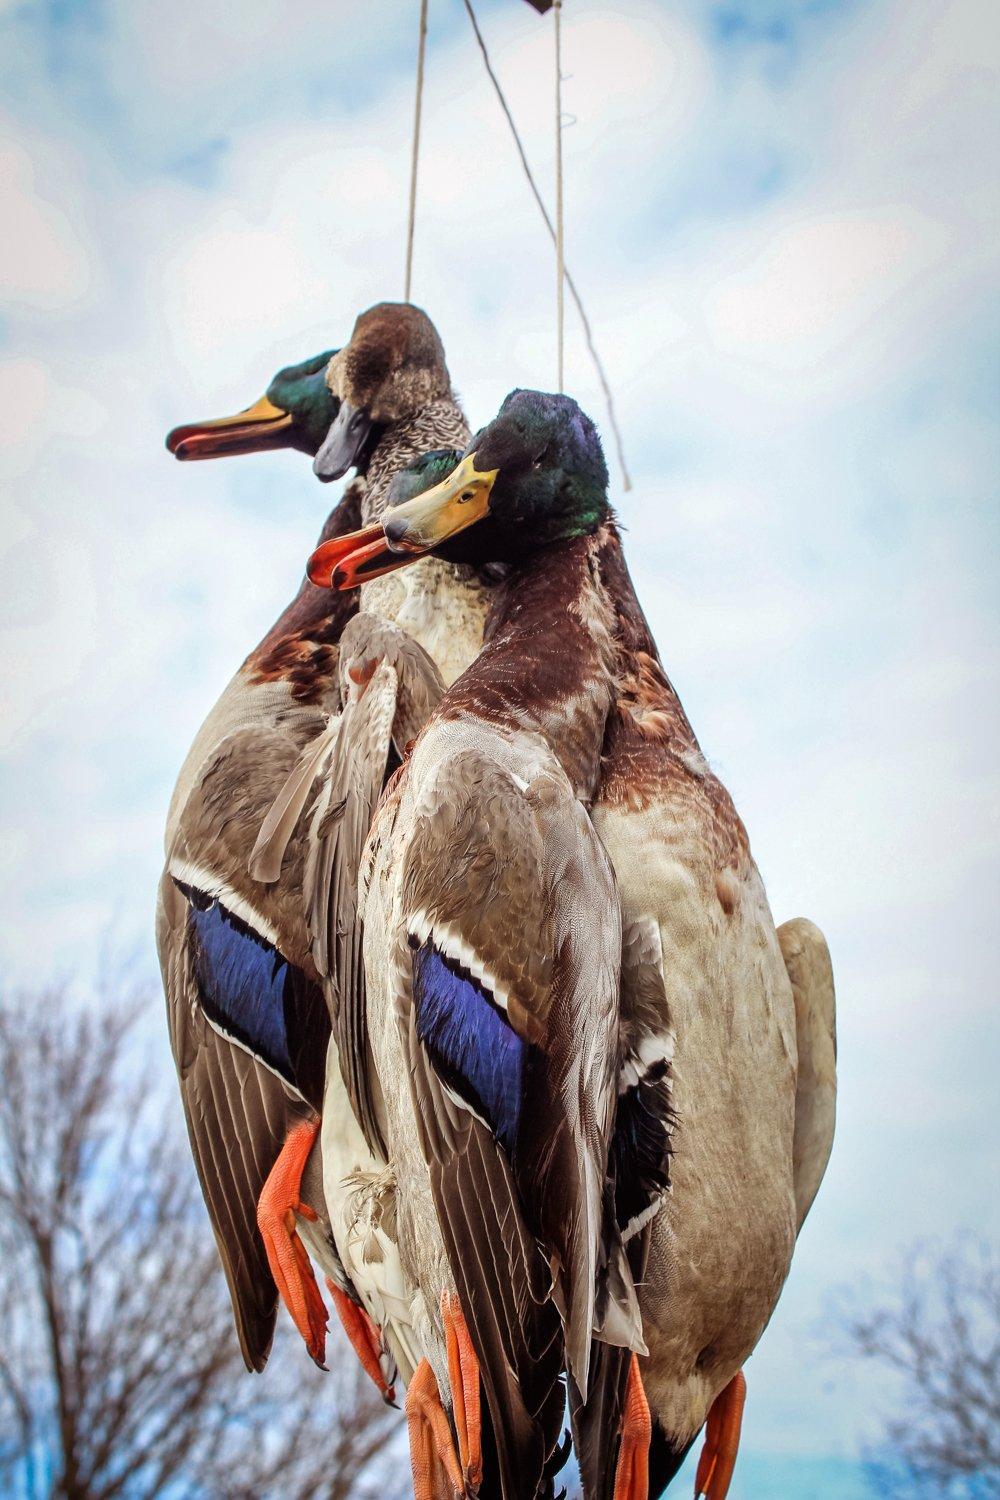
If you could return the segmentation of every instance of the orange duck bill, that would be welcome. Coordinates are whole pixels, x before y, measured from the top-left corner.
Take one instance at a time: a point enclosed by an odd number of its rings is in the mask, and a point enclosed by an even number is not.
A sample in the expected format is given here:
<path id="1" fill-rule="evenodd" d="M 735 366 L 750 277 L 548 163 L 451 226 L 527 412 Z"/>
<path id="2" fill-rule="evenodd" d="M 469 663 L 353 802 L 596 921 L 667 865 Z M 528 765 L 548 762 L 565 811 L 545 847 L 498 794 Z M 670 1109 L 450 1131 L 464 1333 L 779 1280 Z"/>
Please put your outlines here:
<path id="1" fill-rule="evenodd" d="M 474 454 L 466 457 L 446 480 L 423 493 L 387 511 L 381 521 L 356 532 L 326 541 L 312 554 L 307 566 L 308 577 L 314 585 L 344 591 L 403 567 L 445 543 L 449 539 L 479 521 L 488 513 L 490 493 L 499 471 L 477 472 Z"/>
<path id="2" fill-rule="evenodd" d="M 291 414 L 276 406 L 265 396 L 244 411 L 231 416 L 176 427 L 167 435 L 166 444 L 169 451 L 180 460 L 206 459 L 294 446 L 293 421 Z"/>
<path id="3" fill-rule="evenodd" d="M 371 526 L 325 542 L 312 554 L 307 565 L 307 574 L 313 585 L 345 592 L 363 583 L 404 566 L 414 558 L 408 554 L 400 554 L 391 549 L 382 524 L 378 523 Z"/>

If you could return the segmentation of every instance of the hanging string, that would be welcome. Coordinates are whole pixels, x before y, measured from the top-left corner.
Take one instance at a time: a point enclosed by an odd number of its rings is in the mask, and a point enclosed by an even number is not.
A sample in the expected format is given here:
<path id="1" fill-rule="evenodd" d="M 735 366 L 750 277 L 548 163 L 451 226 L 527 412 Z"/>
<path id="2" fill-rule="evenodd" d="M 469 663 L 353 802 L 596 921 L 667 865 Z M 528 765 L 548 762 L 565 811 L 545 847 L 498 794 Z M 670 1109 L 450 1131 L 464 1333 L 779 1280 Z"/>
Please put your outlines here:
<path id="1" fill-rule="evenodd" d="M 553 243 L 557 243 L 557 231 L 537 184 L 525 151 L 522 139 L 491 61 L 487 46 L 476 17 L 471 0 L 463 0 L 476 38 L 486 71 L 508 125 L 528 184 Z M 617 455 L 625 491 L 631 490 L 632 486 L 625 458 L 623 443 L 616 417 L 612 393 L 593 336 L 592 328 L 579 292 L 569 269 L 564 266 L 562 281 L 568 290 L 580 317 L 588 350 L 594 365 L 606 404 L 608 422 L 614 437 Z"/>
<path id="2" fill-rule="evenodd" d="M 562 137 L 563 125 L 562 99 L 561 32 L 561 18 L 562 0 L 554 0 L 555 103 L 556 221 L 557 333 L 557 348 L 558 390 L 561 394 L 564 389 L 564 298 L 565 273 L 564 252 L 563 147 Z"/>
<path id="3" fill-rule="evenodd" d="M 416 86 L 412 143 L 406 252 L 404 302 L 410 302 L 411 294 L 417 183 L 424 80 L 424 69 L 427 31 L 428 0 L 421 0 Z"/>

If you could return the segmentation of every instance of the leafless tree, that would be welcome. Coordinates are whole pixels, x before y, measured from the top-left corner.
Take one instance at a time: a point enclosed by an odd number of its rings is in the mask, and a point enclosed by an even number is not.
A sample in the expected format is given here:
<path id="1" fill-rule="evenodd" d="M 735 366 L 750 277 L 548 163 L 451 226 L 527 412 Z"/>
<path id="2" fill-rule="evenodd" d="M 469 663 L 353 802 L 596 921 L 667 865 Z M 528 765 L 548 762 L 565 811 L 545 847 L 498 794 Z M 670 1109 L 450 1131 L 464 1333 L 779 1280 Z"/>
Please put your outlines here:
<path id="1" fill-rule="evenodd" d="M 138 1003 L 122 995 L 82 1008 L 69 1003 L 64 989 L 0 996 L 0 1492 L 28 1500 L 151 1500 L 155 1496 L 233 1500 L 358 1500 L 406 1494 L 398 1415 L 385 1408 L 346 1346 L 329 1377 L 315 1371 L 293 1336 L 281 1341 L 263 1377 L 247 1375 L 238 1351 L 226 1289 L 171 1095 L 136 1066 Z"/>
<path id="2" fill-rule="evenodd" d="M 891 1373 L 891 1383 L 899 1391 L 898 1414 L 887 1419 L 885 1450 L 871 1466 L 878 1491 L 911 1496 L 1000 1497 L 1000 1255 L 994 1246 L 965 1237 L 946 1251 L 917 1248 L 906 1256 L 896 1291 L 879 1304 L 859 1309 L 855 1298 L 845 1322 L 851 1352 Z"/>

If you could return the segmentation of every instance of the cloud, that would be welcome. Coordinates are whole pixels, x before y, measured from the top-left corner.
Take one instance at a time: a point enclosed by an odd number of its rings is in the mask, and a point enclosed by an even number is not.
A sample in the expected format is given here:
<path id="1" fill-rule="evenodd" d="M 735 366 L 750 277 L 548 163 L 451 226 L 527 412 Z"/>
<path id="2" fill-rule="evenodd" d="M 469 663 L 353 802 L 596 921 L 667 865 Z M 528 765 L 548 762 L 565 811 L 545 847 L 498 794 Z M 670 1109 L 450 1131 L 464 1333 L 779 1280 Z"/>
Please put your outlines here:
<path id="1" fill-rule="evenodd" d="M 0 152 L 0 216 L 5 228 L 0 243 L 0 307 L 47 312 L 62 311 L 79 303 L 91 289 L 92 268 L 88 247 L 75 232 L 59 203 L 48 194 L 53 171 L 52 150 L 37 139 L 20 142 L 15 133 L 4 128 L 5 141 Z"/>
<path id="2" fill-rule="evenodd" d="M 976 1 L 882 0 L 867 7 L 774 6 L 710 28 L 703 7 L 579 0 L 565 26 L 568 251 L 612 376 L 637 487 L 617 496 L 641 598 L 705 749 L 737 797 L 778 918 L 804 911 L 829 930 L 840 986 L 844 1102 L 837 1152 L 775 1325 L 756 1360 L 755 1442 L 803 1451 L 829 1441 L 819 1378 L 802 1372 L 799 1348 L 821 1287 L 936 1219 L 976 1216 L 993 1133 L 988 1064 L 995 962 L 996 776 L 996 435 L 993 363 L 996 189 L 983 145 L 995 126 L 986 68 L 994 38 Z M 411 7 L 320 6 L 252 1 L 236 24 L 221 2 L 171 11 L 143 2 L 106 6 L 101 26 L 70 16 L 62 40 L 16 10 L 11 86 L 25 122 L 11 131 L 7 191 L 18 216 L 0 380 L 5 475 L 4 600 L 3 959 L 14 971 L 89 961 L 110 912 L 130 936 L 149 933 L 163 819 L 173 777 L 203 713 L 293 590 L 329 499 L 294 453 L 181 468 L 162 453 L 162 434 L 177 421 L 247 405 L 280 365 L 344 339 L 359 308 L 401 291 L 414 40 Z M 484 421 L 512 385 L 554 382 L 553 258 L 457 5 L 432 30 L 415 258 L 416 295 L 438 322 L 470 416 Z M 486 7 L 489 41 L 547 191 L 552 178 L 550 33 L 526 5 Z M 567 360 L 574 394 L 603 423 L 601 395 L 572 322 Z M 857 1393 L 839 1395 L 847 1434 Z"/>
<path id="3" fill-rule="evenodd" d="M 863 347 L 867 340 L 883 342 L 886 324 L 894 325 L 891 299 L 903 295 L 914 278 L 928 276 L 946 260 L 950 239 L 942 225 L 900 212 L 879 215 L 816 216 L 775 226 L 759 254 L 716 286 L 706 305 L 706 329 L 722 356 L 756 365 L 761 376 L 798 379 L 804 373 L 820 373 L 824 383 L 842 389 L 857 363 L 871 364 L 871 353 Z M 911 346 L 904 351 L 909 358 L 915 352 Z"/>

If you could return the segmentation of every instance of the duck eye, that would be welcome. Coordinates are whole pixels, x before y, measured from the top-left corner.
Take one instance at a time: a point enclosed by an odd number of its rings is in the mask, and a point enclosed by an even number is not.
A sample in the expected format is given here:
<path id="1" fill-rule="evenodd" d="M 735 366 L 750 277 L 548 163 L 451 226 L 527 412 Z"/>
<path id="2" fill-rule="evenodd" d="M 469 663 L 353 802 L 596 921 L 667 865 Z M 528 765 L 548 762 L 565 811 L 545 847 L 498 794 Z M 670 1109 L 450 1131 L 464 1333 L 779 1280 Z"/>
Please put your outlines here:
<path id="1" fill-rule="evenodd" d="M 475 497 L 475 491 L 472 489 L 467 489 L 461 493 L 458 499 L 458 503 L 463 504 L 472 501 Z"/>

